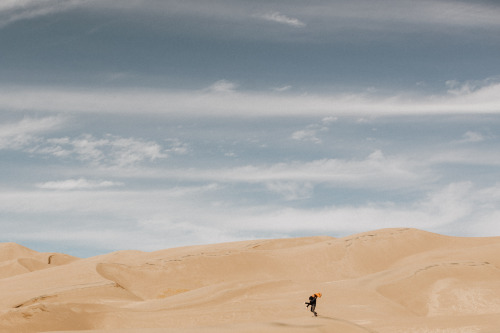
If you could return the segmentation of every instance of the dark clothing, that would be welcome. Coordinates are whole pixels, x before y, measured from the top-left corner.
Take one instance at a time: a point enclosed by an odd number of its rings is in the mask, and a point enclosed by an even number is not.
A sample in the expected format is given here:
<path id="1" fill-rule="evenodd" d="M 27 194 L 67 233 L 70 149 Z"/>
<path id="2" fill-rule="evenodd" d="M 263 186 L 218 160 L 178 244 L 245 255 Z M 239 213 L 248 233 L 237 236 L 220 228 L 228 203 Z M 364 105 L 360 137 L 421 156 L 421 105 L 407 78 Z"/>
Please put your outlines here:
<path id="1" fill-rule="evenodd" d="M 311 307 L 310 311 L 314 313 L 315 316 L 317 316 L 317 313 L 315 312 L 316 302 L 317 297 L 315 296 L 310 296 L 309 298 L 309 302 L 306 302 L 307 307 L 311 306 Z"/>
<path id="2" fill-rule="evenodd" d="M 311 304 L 311 313 L 312 311 L 315 315 L 316 317 L 317 313 L 315 311 L 316 304 L 314 303 L 315 304 Z"/>

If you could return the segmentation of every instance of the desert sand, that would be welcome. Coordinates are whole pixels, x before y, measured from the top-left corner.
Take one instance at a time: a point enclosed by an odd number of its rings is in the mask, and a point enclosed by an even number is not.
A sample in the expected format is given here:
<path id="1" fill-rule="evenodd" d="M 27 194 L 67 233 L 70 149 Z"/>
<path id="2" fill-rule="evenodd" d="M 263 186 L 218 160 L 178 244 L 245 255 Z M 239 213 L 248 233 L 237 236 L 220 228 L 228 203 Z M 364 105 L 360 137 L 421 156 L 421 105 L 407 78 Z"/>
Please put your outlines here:
<path id="1" fill-rule="evenodd" d="M 40 253 L 14 243 L 0 243 L 0 332 L 27 332 L 157 333 L 176 332 L 332 332 L 353 333 L 372 332 L 451 333 L 500 332 L 500 237 L 476 238 L 449 237 L 414 229 L 384 229 L 341 238 L 321 236 L 303 238 L 249 241 L 168 249 L 154 252 L 123 251 L 82 259 L 59 253 Z M 315 291 L 323 293 L 317 302 L 318 317 L 314 317 L 304 304 Z"/>

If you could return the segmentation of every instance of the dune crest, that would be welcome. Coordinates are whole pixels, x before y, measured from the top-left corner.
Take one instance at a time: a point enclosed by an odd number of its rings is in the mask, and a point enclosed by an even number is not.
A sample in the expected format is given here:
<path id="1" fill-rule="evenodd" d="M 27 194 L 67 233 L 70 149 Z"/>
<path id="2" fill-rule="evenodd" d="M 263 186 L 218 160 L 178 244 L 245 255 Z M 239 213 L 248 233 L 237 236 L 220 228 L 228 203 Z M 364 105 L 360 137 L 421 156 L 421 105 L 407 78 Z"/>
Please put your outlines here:
<path id="1" fill-rule="evenodd" d="M 383 229 L 340 238 L 322 236 L 289 239 L 259 240 L 167 249 L 149 253 L 137 251 L 122 251 L 85 259 L 80 259 L 56 253 L 40 253 L 13 243 L 0 244 L 0 328 L 0 332 L 39 332 L 146 333 L 181 332 L 341 332 L 350 333 L 373 332 L 494 332 L 500 325 L 500 237 L 478 238 L 449 237 L 414 229 Z M 323 294 L 317 305 L 318 317 L 314 317 L 304 304 L 308 296 L 319 291 Z"/>
<path id="2" fill-rule="evenodd" d="M 70 263 L 79 259 L 65 254 L 55 253 L 41 253 L 15 243 L 0 243 L 0 279 L 18 275 L 34 271 Z"/>

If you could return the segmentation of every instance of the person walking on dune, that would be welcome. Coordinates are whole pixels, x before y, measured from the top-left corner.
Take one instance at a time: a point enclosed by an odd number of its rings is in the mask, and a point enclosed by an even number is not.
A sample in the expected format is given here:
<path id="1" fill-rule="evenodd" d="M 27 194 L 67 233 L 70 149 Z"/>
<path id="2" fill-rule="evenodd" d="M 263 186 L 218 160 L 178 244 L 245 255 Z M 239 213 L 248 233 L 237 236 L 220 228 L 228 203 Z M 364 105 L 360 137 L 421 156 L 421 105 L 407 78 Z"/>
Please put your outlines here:
<path id="1" fill-rule="evenodd" d="M 306 306 L 307 309 L 310 305 L 311 307 L 310 311 L 314 313 L 314 316 L 317 316 L 317 312 L 315 311 L 316 305 L 316 301 L 318 297 L 321 297 L 321 293 L 315 293 L 315 294 L 309 297 L 309 302 L 305 302 Z"/>

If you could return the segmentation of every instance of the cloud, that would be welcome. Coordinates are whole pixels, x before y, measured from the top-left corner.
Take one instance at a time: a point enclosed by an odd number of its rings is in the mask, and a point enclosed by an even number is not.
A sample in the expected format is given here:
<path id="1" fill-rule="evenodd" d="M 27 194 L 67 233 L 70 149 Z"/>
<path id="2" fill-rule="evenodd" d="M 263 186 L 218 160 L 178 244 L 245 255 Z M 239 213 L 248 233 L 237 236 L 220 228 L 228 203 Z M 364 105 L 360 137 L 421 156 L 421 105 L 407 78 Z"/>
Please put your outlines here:
<path id="1" fill-rule="evenodd" d="M 375 4 L 369 0 L 353 0 L 348 2 L 339 0 L 307 2 L 295 2 L 271 1 L 259 3 L 261 10 L 259 14 L 255 14 L 255 5 L 244 1 L 234 1 L 214 0 L 208 5 L 203 0 L 182 1 L 184 0 L 158 1 L 130 0 L 123 4 L 110 0 L 89 2 L 89 6 L 116 9 L 125 9 L 138 13 L 154 14 L 163 16 L 174 15 L 181 17 L 209 18 L 217 21 L 224 20 L 246 24 L 245 20 L 257 17 L 282 24 L 302 26 L 303 22 L 292 16 L 299 16 L 310 21 L 320 21 L 323 25 L 327 24 L 328 30 L 333 32 L 332 28 L 360 26 L 360 22 L 365 22 L 362 28 L 368 29 L 370 25 L 374 30 L 379 31 L 383 28 L 393 29 L 396 24 L 403 29 L 414 28 L 415 25 L 428 26 L 453 26 L 457 27 L 498 26 L 499 6 L 492 1 L 478 1 L 474 2 L 460 1 L 434 0 L 413 1 L 409 0 L 381 0 Z M 275 10 L 279 7 L 280 11 Z"/>
<path id="2" fill-rule="evenodd" d="M 321 121 L 321 122 L 323 125 L 327 125 L 337 121 L 338 119 L 337 117 L 330 116 L 323 118 Z"/>
<path id="3" fill-rule="evenodd" d="M 318 144 L 322 143 L 321 139 L 317 138 L 316 133 L 317 135 L 317 130 L 313 128 L 305 128 L 307 129 L 297 131 L 292 134 L 291 138 L 298 141 L 310 141 L 314 143 Z"/>
<path id="4" fill-rule="evenodd" d="M 338 119 L 335 117 L 326 117 L 322 119 L 320 123 L 308 125 L 305 129 L 294 132 L 291 136 L 292 139 L 299 141 L 308 141 L 312 142 L 316 144 L 321 144 L 322 140 L 318 136 L 319 133 L 328 131 L 329 129 L 328 125 L 331 123 L 336 121 Z"/>
<path id="5" fill-rule="evenodd" d="M 463 135 L 463 139 L 458 142 L 463 143 L 471 143 L 480 142 L 485 140 L 485 138 L 481 133 L 472 131 L 468 131 Z"/>
<path id="6" fill-rule="evenodd" d="M 292 18 L 282 14 L 278 12 L 271 12 L 261 15 L 260 17 L 265 20 L 278 23 L 288 25 L 295 27 L 305 27 L 306 25 L 305 23 L 295 18 Z"/>
<path id="7" fill-rule="evenodd" d="M 171 91 L 150 89 L 144 90 L 120 88 L 103 90 L 85 90 L 58 88 L 17 87 L 17 89 L 4 88 L 8 93 L 0 95 L 0 108 L 21 111 L 36 111 L 87 113 L 151 114 L 168 115 L 201 116 L 205 115 L 218 116 L 260 117 L 265 116 L 309 116 L 334 117 L 351 115 L 356 116 L 430 115 L 451 114 L 500 114 L 500 84 L 494 83 L 480 88 L 465 95 L 438 95 L 420 96 L 400 94 L 388 97 L 362 94 L 302 94 L 272 93 L 248 91 L 244 92 L 235 91 L 236 84 L 223 80 L 217 82 L 208 89 L 199 90 Z"/>
<path id="8" fill-rule="evenodd" d="M 310 182 L 276 181 L 270 181 L 266 183 L 266 188 L 270 191 L 277 193 L 282 196 L 285 200 L 289 201 L 305 199 L 311 198 L 313 193 L 314 187 Z"/>
<path id="9" fill-rule="evenodd" d="M 287 163 L 279 163 L 268 165 L 249 165 L 231 168 L 175 170 L 171 169 L 162 171 L 162 176 L 189 181 L 206 181 L 226 183 L 264 184 L 278 192 L 278 186 L 268 184 L 279 184 L 284 189 L 283 183 L 290 187 L 292 182 L 299 184 L 320 184 L 332 186 L 343 186 L 355 188 L 377 188 L 382 187 L 386 190 L 418 186 L 422 186 L 427 182 L 434 180 L 436 176 L 424 162 L 397 156 L 386 156 L 378 149 L 364 159 L 321 159 L 305 162 L 298 161 Z"/>
<path id="10" fill-rule="evenodd" d="M 322 140 L 317 137 L 318 132 L 326 131 L 329 129 L 323 128 L 318 128 L 314 125 L 309 125 L 306 129 L 297 131 L 292 134 L 291 138 L 298 141 L 308 141 L 312 142 L 316 144 L 321 144 Z"/>
<path id="11" fill-rule="evenodd" d="M 25 142 L 23 147 L 17 147 L 27 153 L 52 156 L 59 158 L 72 159 L 86 163 L 93 166 L 108 166 L 127 167 L 145 161 L 154 161 L 158 159 L 162 159 L 168 156 L 162 146 L 155 142 L 130 137 L 128 138 L 108 134 L 101 138 L 97 138 L 90 134 L 86 134 L 75 138 L 64 137 L 58 138 L 45 138 L 39 137 L 34 145 Z M 171 151 L 182 152 L 183 148 L 178 142 L 170 149 Z"/>
<path id="12" fill-rule="evenodd" d="M 470 94 L 473 90 L 473 88 L 470 83 L 461 84 L 459 81 L 453 80 L 448 80 L 447 82 L 446 80 L 446 85 L 448 88 L 448 93 L 454 95 L 465 95 Z"/>
<path id="13" fill-rule="evenodd" d="M 405 227 L 417 228 L 452 235 L 485 236 L 500 235 L 500 228 L 497 222 L 497 218 L 499 214 L 498 205 L 500 203 L 499 184 L 484 188 L 477 188 L 470 182 L 451 183 L 430 192 L 423 198 L 400 206 L 390 202 L 369 203 L 362 205 L 340 205 L 317 208 L 304 209 L 287 207 L 268 207 L 264 210 L 254 212 L 250 215 L 240 215 L 239 220 L 240 231 L 270 237 L 284 237 L 292 235 L 317 235 L 321 234 L 336 235 L 347 235 L 359 232 L 384 228 Z M 476 219 L 481 219 L 482 223 L 481 228 L 474 229 Z"/>
<path id="14" fill-rule="evenodd" d="M 280 92 L 284 92 L 289 90 L 293 87 L 289 85 L 285 85 L 287 86 L 277 87 L 272 88 L 273 91 Z"/>
<path id="15" fill-rule="evenodd" d="M 428 159 L 427 163 L 437 165 L 442 164 L 460 164 L 466 166 L 493 166 L 497 167 L 500 166 L 500 157 L 495 150 L 486 150 L 482 151 L 471 147 L 471 148 L 440 151 L 431 155 Z M 463 140 L 452 142 L 455 143 L 464 143 Z"/>
<path id="16" fill-rule="evenodd" d="M 208 86 L 207 91 L 215 93 L 227 93 L 234 92 L 238 85 L 234 83 L 226 80 L 220 80 L 213 83 L 209 88 Z"/>
<path id="17" fill-rule="evenodd" d="M 25 117 L 19 121 L 0 124 L 0 149 L 19 149 L 30 144 L 34 143 L 38 140 L 37 136 L 43 133 L 54 131 L 61 128 L 66 123 L 66 119 L 64 117 L 56 116 L 39 118 Z"/>
<path id="18" fill-rule="evenodd" d="M 277 33 L 272 25 L 255 25 L 255 18 L 294 28 L 304 28 L 307 22 L 316 22 L 308 26 L 307 33 L 301 29 L 302 35 L 293 37 L 312 40 L 325 39 L 352 39 L 352 32 L 369 36 L 371 40 L 392 35 L 424 30 L 433 32 L 461 34 L 465 30 L 455 29 L 442 29 L 447 27 L 468 29 L 477 27 L 486 29 L 499 26 L 498 18 L 500 14 L 499 6 L 490 2 L 473 2 L 437 0 L 411 1 L 381 0 L 375 6 L 373 1 L 366 0 L 340 1 L 319 1 L 307 3 L 275 1 L 260 3 L 257 12 L 254 4 L 243 1 L 212 0 L 209 4 L 200 0 L 183 1 L 177 0 L 162 1 L 150 0 L 129 0 L 125 1 L 99 0 L 20 0 L 16 1 L 3 1 L 0 7 L 0 27 L 14 22 L 62 12 L 76 8 L 82 8 L 106 15 L 115 15 L 128 16 L 138 20 L 162 21 L 175 19 L 186 23 L 176 32 L 180 35 L 193 34 L 216 35 L 217 38 L 275 40 L 282 41 L 290 35 Z M 195 25 L 202 29 L 190 29 Z M 171 29 L 173 25 L 162 25 Z M 157 25 L 155 29 L 161 29 L 161 25 Z"/>
<path id="19" fill-rule="evenodd" d="M 454 182 L 443 186 L 434 188 L 415 199 L 401 204 L 388 201 L 373 201 L 355 205 L 337 203 L 314 208 L 291 207 L 275 203 L 253 204 L 247 201 L 224 200 L 226 188 L 211 183 L 202 186 L 182 187 L 160 190 L 137 190 L 97 188 L 80 191 L 0 191 L 0 209 L 7 220 L 19 220 L 2 235 L 8 239 L 32 239 L 55 243 L 70 239 L 77 244 L 91 244 L 95 249 L 99 246 L 114 250 L 123 249 L 157 250 L 169 247 L 254 238 L 268 238 L 326 234 L 334 236 L 344 236 L 363 231 L 392 227 L 411 227 L 453 235 L 484 236 L 500 235 L 498 221 L 500 202 L 500 183 L 479 187 L 470 182 Z M 268 189 L 284 195 L 289 194 L 286 200 L 300 200 L 302 195 L 307 196 L 312 187 L 304 182 L 303 191 L 293 183 L 281 182 L 268 182 Z M 45 216 L 47 221 L 41 225 L 30 222 L 31 217 Z M 65 225 L 62 231 L 59 225 L 64 221 Z"/>
<path id="20" fill-rule="evenodd" d="M 182 155 L 186 154 L 190 151 L 189 146 L 187 143 L 183 142 L 177 138 L 172 138 L 174 139 L 166 139 L 165 141 L 169 143 L 169 147 L 163 150 L 165 151 L 165 152 L 173 154 Z"/>
<path id="21" fill-rule="evenodd" d="M 448 89 L 448 93 L 452 95 L 459 96 L 469 95 L 477 91 L 491 86 L 498 85 L 499 77 L 491 77 L 483 80 L 470 80 L 462 82 L 455 80 L 449 80 L 445 82 Z"/>
<path id="22" fill-rule="evenodd" d="M 423 6 L 419 9 L 420 5 L 415 7 L 422 16 L 427 15 L 427 18 L 423 20 L 430 23 L 469 27 L 486 26 L 498 26 L 499 24 L 498 20 L 493 19 L 500 13 L 500 6 L 491 2 L 468 2 L 464 1 L 452 2 L 444 0 L 438 1 L 423 1 Z M 443 11 L 449 14 L 448 15 L 442 16 Z M 422 18 L 419 14 L 416 16 Z"/>
<path id="23" fill-rule="evenodd" d="M 316 20 L 328 24 L 332 32 L 342 28 L 370 30 L 377 32 L 388 31 L 398 29 L 397 33 L 404 33 L 416 29 L 445 32 L 443 28 L 449 27 L 460 28 L 482 27 L 486 28 L 499 25 L 497 18 L 500 12 L 500 6 L 491 2 L 473 2 L 438 0 L 425 0 L 416 2 L 409 0 L 387 0 L 379 1 L 375 4 L 369 0 L 354 0 L 349 2 L 337 1 L 314 5 L 310 5 L 306 11 L 305 8 L 296 9 L 303 11 L 307 17 L 313 16 Z"/>
<path id="24" fill-rule="evenodd" d="M 0 210 L 11 213 L 32 214 L 44 216 L 57 213 L 63 213 L 62 218 L 66 220 L 69 215 L 81 216 L 85 214 L 91 215 L 95 214 L 100 218 L 111 216 L 121 221 L 130 217 L 141 219 L 154 215 L 172 212 L 171 216 L 177 216 L 175 212 L 191 210 L 195 214 L 193 203 L 210 202 L 213 193 L 221 189 L 219 185 L 211 183 L 195 186 L 181 186 L 165 189 L 132 190 L 121 186 L 119 182 L 113 182 L 113 187 L 104 187 L 107 183 L 100 184 L 104 186 L 81 191 L 62 191 L 18 190 L 14 191 L 0 190 Z M 99 184 L 104 181 L 87 181 L 91 184 Z M 56 186 L 58 182 L 55 182 L 52 187 Z M 61 181 L 58 186 L 64 185 Z"/>
<path id="25" fill-rule="evenodd" d="M 54 13 L 61 12 L 74 8 L 89 1 L 90 0 L 7 0 L 0 3 L 0 28 L 16 21 L 29 19 Z"/>
<path id="26" fill-rule="evenodd" d="M 88 180 L 84 178 L 77 179 L 70 179 L 62 181 L 53 181 L 41 183 L 37 183 L 36 186 L 41 189 L 58 190 L 88 190 L 93 189 L 106 188 L 123 185 L 123 183 L 110 181 L 96 181 Z"/>

